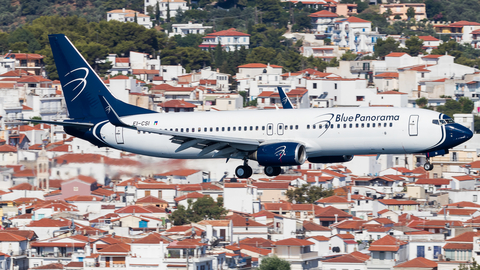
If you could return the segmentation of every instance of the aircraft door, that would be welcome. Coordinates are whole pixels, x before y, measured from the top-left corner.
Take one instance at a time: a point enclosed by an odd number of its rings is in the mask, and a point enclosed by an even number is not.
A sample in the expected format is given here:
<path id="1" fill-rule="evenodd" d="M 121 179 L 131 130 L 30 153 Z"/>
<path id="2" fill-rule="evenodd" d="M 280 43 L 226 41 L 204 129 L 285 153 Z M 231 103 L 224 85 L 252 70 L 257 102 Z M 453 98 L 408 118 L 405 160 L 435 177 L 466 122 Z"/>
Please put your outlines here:
<path id="1" fill-rule="evenodd" d="M 123 127 L 117 127 L 119 126 L 115 127 L 115 136 L 117 144 L 124 144 L 123 131 Z"/>
<path id="2" fill-rule="evenodd" d="M 417 115 L 411 115 L 409 121 L 409 126 L 408 128 L 410 137 L 411 136 L 417 136 L 418 134 L 418 122 L 419 116 Z"/>
<path id="3" fill-rule="evenodd" d="M 283 135 L 284 133 L 284 124 L 281 123 L 277 125 L 277 134 L 279 135 Z"/>
<path id="4" fill-rule="evenodd" d="M 272 123 L 268 123 L 266 129 L 267 127 L 267 135 L 272 136 L 273 134 L 273 125 Z"/>

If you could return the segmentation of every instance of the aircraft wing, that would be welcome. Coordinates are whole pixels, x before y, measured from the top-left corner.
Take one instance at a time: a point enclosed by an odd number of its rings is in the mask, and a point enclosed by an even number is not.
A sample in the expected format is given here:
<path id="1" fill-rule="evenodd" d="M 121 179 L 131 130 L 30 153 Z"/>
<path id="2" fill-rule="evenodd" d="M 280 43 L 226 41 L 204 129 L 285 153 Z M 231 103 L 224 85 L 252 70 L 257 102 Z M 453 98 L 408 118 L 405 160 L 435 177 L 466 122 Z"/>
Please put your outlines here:
<path id="1" fill-rule="evenodd" d="M 236 152 L 243 151 L 255 151 L 263 141 L 251 139 L 236 138 L 232 137 L 215 136 L 197 133 L 189 133 L 165 130 L 162 129 L 129 125 L 122 121 L 118 115 L 103 96 L 100 96 L 100 100 L 104 107 L 107 116 L 109 120 L 113 125 L 123 127 L 130 129 L 135 129 L 139 131 L 153 133 L 163 135 L 172 136 L 171 141 L 180 145 L 176 150 L 176 152 L 180 152 L 192 147 L 200 149 L 199 157 L 203 156 L 213 151 L 218 150 L 214 157 L 229 157 Z"/>
<path id="2" fill-rule="evenodd" d="M 77 127 L 89 128 L 94 126 L 95 125 L 91 123 L 79 122 L 74 122 L 56 121 L 39 120 L 33 119 L 18 119 L 16 120 L 22 121 L 38 123 L 42 123 L 54 125 L 68 126 Z"/>
<path id="3" fill-rule="evenodd" d="M 241 138 L 218 136 L 196 133 L 189 133 L 172 131 L 146 127 L 136 126 L 135 128 L 140 131 L 164 135 L 172 136 L 171 140 L 175 143 L 180 144 L 180 145 L 175 152 L 180 152 L 192 147 L 203 150 L 198 155 L 199 157 L 207 154 L 215 150 L 219 150 L 216 156 L 230 155 L 236 151 L 255 151 L 263 141 L 260 140 Z"/>

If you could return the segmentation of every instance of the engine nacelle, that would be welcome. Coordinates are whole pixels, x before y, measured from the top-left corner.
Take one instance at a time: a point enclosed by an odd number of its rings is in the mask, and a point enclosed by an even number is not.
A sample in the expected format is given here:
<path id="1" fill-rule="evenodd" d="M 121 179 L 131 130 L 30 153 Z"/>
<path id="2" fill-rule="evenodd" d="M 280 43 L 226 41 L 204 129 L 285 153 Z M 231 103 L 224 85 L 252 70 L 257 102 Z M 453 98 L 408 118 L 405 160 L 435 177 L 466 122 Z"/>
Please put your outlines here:
<path id="1" fill-rule="evenodd" d="M 284 142 L 280 143 L 274 143 L 265 145 L 261 145 L 254 153 L 250 155 L 250 159 L 257 160 L 260 165 L 265 166 L 285 166 L 300 165 L 304 163 L 306 159 L 306 149 L 304 145 L 298 143 L 290 142 Z"/>
<path id="2" fill-rule="evenodd" d="M 313 157 L 309 157 L 308 160 L 309 162 L 314 163 L 332 163 L 347 162 L 352 160 L 354 156 L 352 155 L 344 155 L 340 156 L 327 156 Z"/>

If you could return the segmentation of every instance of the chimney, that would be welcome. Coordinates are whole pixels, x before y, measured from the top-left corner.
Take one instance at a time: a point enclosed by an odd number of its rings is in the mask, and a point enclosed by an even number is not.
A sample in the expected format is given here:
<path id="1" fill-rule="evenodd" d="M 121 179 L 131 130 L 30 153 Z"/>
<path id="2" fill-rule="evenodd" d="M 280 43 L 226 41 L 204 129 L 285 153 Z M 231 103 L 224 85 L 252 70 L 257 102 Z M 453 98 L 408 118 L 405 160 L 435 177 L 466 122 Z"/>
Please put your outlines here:
<path id="1" fill-rule="evenodd" d="M 347 196 L 349 203 L 351 200 L 351 193 L 349 192 Z"/>
<path id="2" fill-rule="evenodd" d="M 315 179 L 315 183 L 318 184 L 319 180 L 319 176 L 316 175 L 314 178 Z"/>
<path id="3" fill-rule="evenodd" d="M 338 221 L 338 214 L 334 214 L 335 218 L 335 223 L 339 222 Z"/>
<path id="4" fill-rule="evenodd" d="M 122 12 L 125 12 L 125 8 L 122 8 Z"/>

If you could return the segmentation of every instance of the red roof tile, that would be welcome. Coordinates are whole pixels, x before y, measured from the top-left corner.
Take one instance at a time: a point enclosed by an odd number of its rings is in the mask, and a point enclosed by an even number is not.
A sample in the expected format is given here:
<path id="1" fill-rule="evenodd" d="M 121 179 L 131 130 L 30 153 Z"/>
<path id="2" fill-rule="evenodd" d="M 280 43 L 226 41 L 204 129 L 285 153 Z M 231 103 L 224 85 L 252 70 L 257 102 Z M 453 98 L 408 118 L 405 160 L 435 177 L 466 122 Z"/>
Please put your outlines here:
<path id="1" fill-rule="evenodd" d="M 371 23 L 370 21 L 364 20 L 360 18 L 353 16 L 352 16 L 347 19 L 345 20 L 351 23 Z"/>
<path id="2" fill-rule="evenodd" d="M 237 67 L 239 68 L 267 68 L 268 66 L 269 65 L 258 63 L 248 63 L 250 64 L 246 64 L 239 66 Z M 282 66 L 274 65 L 270 65 L 270 67 L 275 68 L 282 68 Z"/>
<path id="3" fill-rule="evenodd" d="M 388 199 L 380 199 L 382 200 L 377 200 L 381 203 L 387 205 L 418 205 L 419 203 L 415 201 L 407 200 Z"/>
<path id="4" fill-rule="evenodd" d="M 348 202 L 347 198 L 334 195 L 335 196 L 332 196 L 320 199 L 315 202 L 317 203 L 349 203 L 349 200 Z"/>
<path id="5" fill-rule="evenodd" d="M 17 152 L 17 148 L 13 146 L 6 144 L 0 146 L 0 152 Z"/>
<path id="6" fill-rule="evenodd" d="M 442 248 L 445 250 L 473 250 L 473 244 L 459 243 L 448 243 Z"/>
<path id="7" fill-rule="evenodd" d="M 449 185 L 451 180 L 442 178 L 419 178 L 415 183 L 415 184 L 422 185 L 434 185 L 438 186 L 445 185 Z"/>
<path id="8" fill-rule="evenodd" d="M 437 268 L 438 264 L 435 262 L 422 257 L 419 257 L 415 258 L 406 262 L 394 266 L 394 268 L 413 268 L 417 269 L 422 268 Z"/>
<path id="9" fill-rule="evenodd" d="M 286 239 L 280 240 L 274 243 L 277 246 L 307 246 L 314 245 L 314 243 L 310 241 L 301 239 L 293 238 L 290 238 Z"/>
<path id="10" fill-rule="evenodd" d="M 440 41 L 440 40 L 432 36 L 418 36 L 418 38 L 424 41 Z"/>
<path id="11" fill-rule="evenodd" d="M 164 108 L 196 108 L 197 106 L 197 105 L 187 102 L 183 100 L 169 100 L 159 104 L 159 106 L 163 107 Z"/>
<path id="12" fill-rule="evenodd" d="M 331 263 L 331 262 L 336 263 L 356 263 L 361 264 L 365 263 L 368 259 L 361 258 L 354 256 L 350 254 L 344 254 L 346 255 L 341 255 L 341 256 L 330 259 L 325 260 L 322 262 L 326 262 Z"/>
<path id="13" fill-rule="evenodd" d="M 237 31 L 236 30 L 235 28 L 229 28 L 231 29 L 215 32 L 209 34 L 205 37 L 203 38 L 210 38 L 216 36 L 251 36 L 248 34 Z"/>
<path id="14" fill-rule="evenodd" d="M 339 16 L 335 13 L 326 10 L 322 10 L 317 12 L 316 12 L 309 15 L 309 16 L 314 18 L 321 17 L 326 17 L 335 18 Z"/>
<path id="15" fill-rule="evenodd" d="M 378 74 L 373 77 L 380 78 L 398 78 L 399 76 L 398 72 L 387 72 L 379 74 Z M 394 92 L 396 92 L 395 90 Z M 397 93 L 399 93 L 398 91 Z"/>
<path id="16" fill-rule="evenodd" d="M 179 197 L 175 197 L 177 198 L 173 199 L 177 202 L 179 202 L 183 200 L 190 199 L 195 199 L 202 198 L 207 195 L 202 194 L 197 192 L 190 192 L 192 193 L 188 193 Z"/>
<path id="17" fill-rule="evenodd" d="M 409 55 L 407 53 L 401 52 L 393 52 L 389 54 L 384 57 L 400 57 L 405 55 Z"/>

